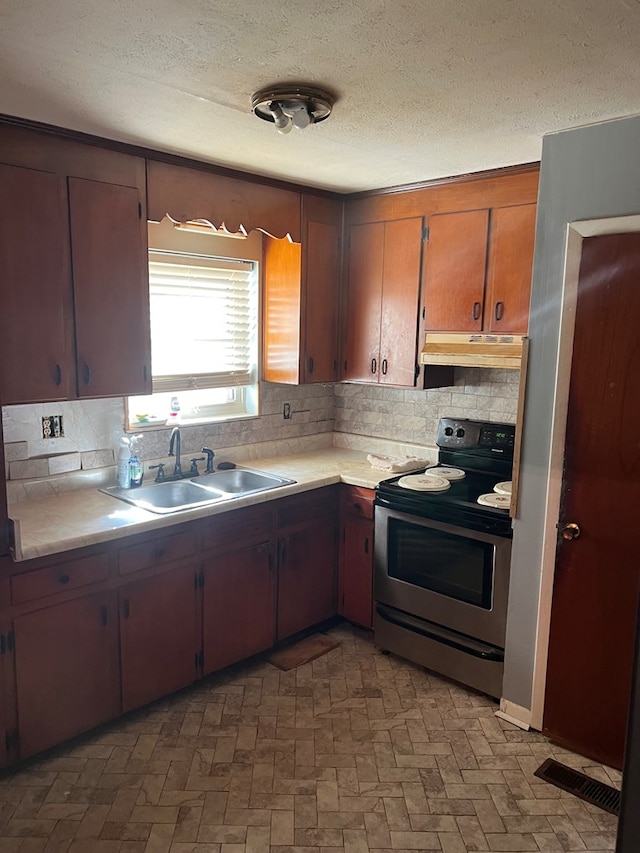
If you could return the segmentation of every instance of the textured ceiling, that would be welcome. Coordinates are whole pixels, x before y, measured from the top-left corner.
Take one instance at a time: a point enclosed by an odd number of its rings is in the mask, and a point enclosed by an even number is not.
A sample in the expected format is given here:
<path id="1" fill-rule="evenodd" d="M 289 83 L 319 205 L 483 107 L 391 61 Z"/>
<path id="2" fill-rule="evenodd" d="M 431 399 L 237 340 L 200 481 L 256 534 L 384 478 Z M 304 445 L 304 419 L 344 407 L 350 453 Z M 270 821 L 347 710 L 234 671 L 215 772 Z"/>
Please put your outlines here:
<path id="1" fill-rule="evenodd" d="M 544 133 L 640 112 L 640 2 L 636 0 L 315 0 L 224 0 L 2 0 L 0 15 L 0 112 L 343 192 L 391 186 L 538 160 Z M 327 86 L 339 96 L 333 114 L 326 122 L 283 137 L 250 112 L 251 94 L 259 88 L 278 82 L 304 82 Z"/>

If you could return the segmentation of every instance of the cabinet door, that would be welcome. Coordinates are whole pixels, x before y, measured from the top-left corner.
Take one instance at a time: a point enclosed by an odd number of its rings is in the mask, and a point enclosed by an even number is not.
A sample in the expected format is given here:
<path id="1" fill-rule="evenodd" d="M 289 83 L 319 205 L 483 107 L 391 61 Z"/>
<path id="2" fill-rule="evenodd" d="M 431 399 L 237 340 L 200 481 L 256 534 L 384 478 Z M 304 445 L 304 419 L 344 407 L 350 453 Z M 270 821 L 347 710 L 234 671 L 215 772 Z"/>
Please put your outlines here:
<path id="1" fill-rule="evenodd" d="M 535 233 L 536 204 L 529 204 L 491 210 L 490 247 L 487 280 L 487 292 L 485 312 L 485 329 L 492 332 L 510 332 L 526 334 L 528 327 L 528 320 Z"/>
<path id="2" fill-rule="evenodd" d="M 373 537 L 374 527 L 372 520 L 346 515 L 343 522 L 343 538 L 340 557 L 339 600 L 338 612 L 347 619 L 366 628 L 372 628 Z"/>
<path id="3" fill-rule="evenodd" d="M 117 716 L 120 712 L 117 617 L 114 591 L 105 591 L 17 617 L 14 621 L 16 674 L 16 688 L 21 759 L 32 755 L 90 729 Z"/>
<path id="4" fill-rule="evenodd" d="M 483 327 L 483 309 L 489 210 L 477 210 L 457 213 L 436 215 L 429 218 L 429 237 L 427 246 L 425 296 L 425 329 L 435 331 L 481 331 Z"/>
<path id="5" fill-rule="evenodd" d="M 210 558 L 205 569 L 203 608 L 203 636 L 204 672 L 209 673 L 251 656 L 271 647 L 274 643 L 275 613 L 275 586 L 271 543 L 264 543 L 242 550 Z"/>
<path id="6" fill-rule="evenodd" d="M 335 523 L 332 517 L 312 522 L 308 526 L 281 538 L 279 544 L 278 605 L 277 639 L 280 640 L 329 618 L 336 614 L 336 547 Z"/>
<path id="7" fill-rule="evenodd" d="M 264 332 L 263 339 L 264 361 L 263 370 L 265 381 L 296 384 L 300 381 L 301 275 L 301 245 L 288 240 L 264 237 Z"/>
<path id="8" fill-rule="evenodd" d="M 337 378 L 338 296 L 340 271 L 339 256 L 339 226 L 329 223 L 309 221 L 307 225 L 306 242 L 304 249 L 305 300 L 304 315 L 304 347 L 305 357 L 303 371 L 305 382 L 334 382 Z"/>
<path id="9" fill-rule="evenodd" d="M 63 179 L 52 173 L 14 166 L 0 165 L 0 185 L 2 189 L 2 224 L 0 238 L 0 403 L 7 404 L 66 399 L 75 387 L 75 369 L 72 350 L 72 316 L 66 193 Z"/>
<path id="10" fill-rule="evenodd" d="M 420 277 L 422 242 L 422 217 L 385 223 L 384 248 L 379 381 L 388 384 L 411 386 L 415 385 L 418 311 L 420 291 Z"/>
<path id="11" fill-rule="evenodd" d="M 384 237 L 384 223 L 369 223 L 351 226 L 348 251 L 349 255 L 348 289 L 346 322 L 344 332 L 345 361 L 343 367 L 343 379 L 377 381 L 379 366 Z"/>
<path id="12" fill-rule="evenodd" d="M 122 692 L 123 710 L 128 711 L 168 694 L 193 682 L 197 676 L 196 657 L 199 647 L 197 635 L 197 567 L 192 564 L 173 569 L 163 574 L 128 583 L 119 590 L 121 648 Z"/>
<path id="13" fill-rule="evenodd" d="M 146 223 L 141 221 L 142 207 L 137 188 L 69 177 L 69 194 L 74 300 L 75 305 L 78 393 L 79 397 L 100 397 L 151 393 L 151 380 L 148 271 L 146 244 Z"/>

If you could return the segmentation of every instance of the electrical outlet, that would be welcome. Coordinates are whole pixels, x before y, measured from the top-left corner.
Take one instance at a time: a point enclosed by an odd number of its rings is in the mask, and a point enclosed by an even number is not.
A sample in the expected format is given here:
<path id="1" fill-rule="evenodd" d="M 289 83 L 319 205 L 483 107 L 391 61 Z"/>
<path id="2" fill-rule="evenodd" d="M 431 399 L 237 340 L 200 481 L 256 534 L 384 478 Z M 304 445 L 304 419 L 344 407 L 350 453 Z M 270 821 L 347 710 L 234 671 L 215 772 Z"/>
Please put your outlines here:
<path id="1" fill-rule="evenodd" d="M 286 421 L 286 419 L 291 419 L 291 407 L 289 403 L 284 403 L 283 406 L 283 417 Z"/>
<path id="2" fill-rule="evenodd" d="M 63 420 L 62 415 L 51 415 L 42 417 L 42 439 L 48 439 L 64 437 Z"/>

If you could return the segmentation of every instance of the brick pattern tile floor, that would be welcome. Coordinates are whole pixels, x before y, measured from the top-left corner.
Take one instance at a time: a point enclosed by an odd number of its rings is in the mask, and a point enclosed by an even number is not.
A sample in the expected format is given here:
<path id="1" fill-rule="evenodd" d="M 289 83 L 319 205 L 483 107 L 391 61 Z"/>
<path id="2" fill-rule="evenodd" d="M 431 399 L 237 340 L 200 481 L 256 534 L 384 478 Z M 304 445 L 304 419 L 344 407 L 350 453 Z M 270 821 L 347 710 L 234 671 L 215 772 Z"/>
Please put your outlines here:
<path id="1" fill-rule="evenodd" d="M 549 756 L 618 787 L 621 774 L 551 745 L 540 733 L 523 731 L 494 717 L 495 703 L 391 655 L 380 654 L 367 634 L 343 624 L 328 632 L 340 642 L 340 647 L 308 664 L 286 673 L 259 659 L 231 669 L 58 750 L 54 754 L 0 778 L 0 853 L 295 853 L 379 853 L 421 850 L 460 853 L 468 851 L 613 851 L 615 844 L 616 818 L 534 777 L 532 772 Z"/>

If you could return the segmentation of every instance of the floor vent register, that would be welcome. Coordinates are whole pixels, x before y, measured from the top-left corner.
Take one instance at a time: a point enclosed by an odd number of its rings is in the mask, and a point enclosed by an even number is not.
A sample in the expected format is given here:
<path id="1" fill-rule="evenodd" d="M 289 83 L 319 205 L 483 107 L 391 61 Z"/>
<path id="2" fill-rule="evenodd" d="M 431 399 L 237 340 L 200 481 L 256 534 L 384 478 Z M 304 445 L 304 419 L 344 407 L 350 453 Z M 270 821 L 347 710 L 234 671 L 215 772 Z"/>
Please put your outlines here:
<path id="1" fill-rule="evenodd" d="M 620 791 L 613 787 L 592 778 L 552 759 L 548 759 L 535 771 L 534 775 L 555 786 L 570 793 L 615 815 L 619 815 L 620 809 Z"/>

